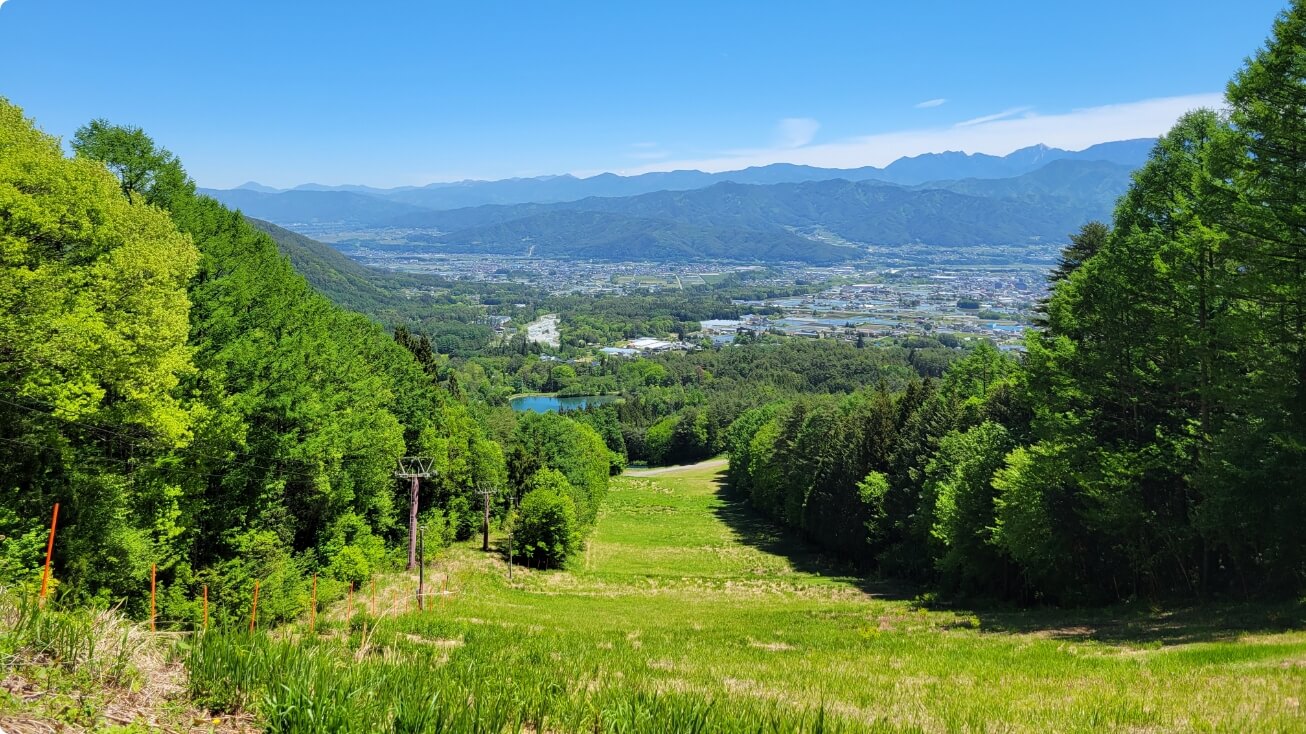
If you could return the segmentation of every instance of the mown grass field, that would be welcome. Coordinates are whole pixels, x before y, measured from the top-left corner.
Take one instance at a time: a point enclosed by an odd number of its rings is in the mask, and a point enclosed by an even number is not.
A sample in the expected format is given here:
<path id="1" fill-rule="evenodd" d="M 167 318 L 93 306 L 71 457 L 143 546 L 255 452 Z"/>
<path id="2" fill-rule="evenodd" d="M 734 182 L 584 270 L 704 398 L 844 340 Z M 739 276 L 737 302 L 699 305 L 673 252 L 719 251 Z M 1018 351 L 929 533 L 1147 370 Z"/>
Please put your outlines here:
<path id="1" fill-rule="evenodd" d="M 192 686 L 209 704 L 254 706 L 280 731 L 296 731 L 305 713 L 361 732 L 381 727 L 406 731 L 832 731 L 1017 732 L 1306 731 L 1306 632 L 1300 631 L 1301 607 L 1206 607 L 1175 612 L 1115 609 L 1089 613 L 930 611 L 894 590 L 862 582 L 773 530 L 723 493 L 719 463 L 630 475 L 617 479 L 587 548 L 567 572 L 518 571 L 510 586 L 503 561 L 470 545 L 454 547 L 437 564 L 436 584 L 448 572 L 453 592 L 426 611 L 355 617 L 346 634 L 337 608 L 317 643 L 295 634 L 274 642 L 222 637 L 200 647 L 192 662 Z M 410 579 L 392 576 L 387 598 Z"/>

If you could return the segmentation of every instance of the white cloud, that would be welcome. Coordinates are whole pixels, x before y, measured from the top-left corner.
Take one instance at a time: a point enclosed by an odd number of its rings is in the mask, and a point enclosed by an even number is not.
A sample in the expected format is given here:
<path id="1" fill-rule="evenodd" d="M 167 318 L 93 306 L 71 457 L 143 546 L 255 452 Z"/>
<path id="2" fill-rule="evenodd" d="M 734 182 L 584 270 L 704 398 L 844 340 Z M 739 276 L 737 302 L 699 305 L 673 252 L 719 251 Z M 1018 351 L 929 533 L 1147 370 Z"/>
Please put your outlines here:
<path id="1" fill-rule="evenodd" d="M 783 118 L 778 122 L 776 132 L 776 147 L 789 149 L 802 147 L 811 142 L 820 126 L 817 120 L 810 118 Z"/>
<path id="2" fill-rule="evenodd" d="M 986 123 L 1004 119 L 1015 116 L 1019 114 L 1031 111 L 1032 107 L 1025 106 L 1025 107 L 1010 108 L 1001 112 L 974 118 L 957 123 L 955 127 L 967 127 Z"/>
<path id="3" fill-rule="evenodd" d="M 937 98 L 920 102 L 913 106 L 917 109 L 925 109 L 938 107 L 946 103 L 948 99 L 942 98 Z"/>
<path id="4" fill-rule="evenodd" d="M 1004 155 L 1017 149 L 1039 143 L 1076 151 L 1101 142 L 1158 136 L 1166 132 L 1183 113 L 1200 107 L 1223 108 L 1223 94 L 1210 93 L 1144 100 L 1043 115 L 1026 108 L 970 120 L 947 127 L 924 128 L 875 134 L 815 145 L 778 145 L 764 149 L 733 151 L 709 158 L 661 161 L 617 172 L 628 175 L 657 171 L 689 169 L 717 172 L 782 162 L 834 168 L 886 165 L 900 157 L 947 150 Z M 790 136 L 786 142 L 798 141 L 802 136 Z"/>

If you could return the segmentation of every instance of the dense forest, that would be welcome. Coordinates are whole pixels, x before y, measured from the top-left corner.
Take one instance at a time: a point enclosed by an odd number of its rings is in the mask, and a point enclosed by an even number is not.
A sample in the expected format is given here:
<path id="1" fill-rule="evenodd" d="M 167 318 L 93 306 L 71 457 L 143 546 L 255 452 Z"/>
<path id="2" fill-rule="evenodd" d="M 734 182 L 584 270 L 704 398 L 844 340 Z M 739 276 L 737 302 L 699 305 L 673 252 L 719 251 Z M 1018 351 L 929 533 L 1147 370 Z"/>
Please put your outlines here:
<path id="1" fill-rule="evenodd" d="M 1026 599 L 1084 602 L 1173 592 L 1240 595 L 1299 591 L 1306 580 L 1306 483 L 1306 218 L 1306 130 L 1300 112 L 1306 105 L 1301 48 L 1306 39 L 1306 9 L 1296 5 L 1275 24 L 1273 39 L 1228 84 L 1228 113 L 1202 110 L 1187 114 L 1160 140 L 1115 211 L 1114 226 L 1089 225 L 1074 238 L 1057 269 L 1042 328 L 1029 333 L 1026 357 L 1018 363 L 982 347 L 955 364 L 942 379 L 911 385 L 906 390 L 868 389 L 850 397 L 783 401 L 749 411 L 729 429 L 731 483 L 759 509 L 870 569 L 939 583 L 945 589 Z"/>
<path id="2" fill-rule="evenodd" d="M 270 237 L 196 190 L 176 159 L 138 130 L 94 121 L 71 140 L 76 157 L 65 158 L 58 141 L 36 130 L 16 106 L 0 101 L 0 426 L 0 582 L 25 584 L 37 579 L 52 508 L 59 502 L 59 535 L 54 564 L 60 593 L 76 599 L 121 603 L 140 615 L 153 565 L 158 571 L 160 618 L 188 626 L 198 619 L 202 585 L 219 617 L 248 604 L 253 579 L 261 579 L 260 612 L 269 622 L 299 615 L 308 604 L 310 574 L 321 574 L 325 599 L 396 561 L 406 532 L 407 494 L 394 475 L 399 456 L 430 456 L 437 474 L 421 484 L 422 520 L 437 542 L 469 537 L 480 526 L 477 491 L 494 490 L 496 516 L 534 491 L 564 512 L 532 537 L 530 552 L 555 563 L 594 517 L 612 458 L 589 427 L 558 415 L 524 422 L 504 445 L 491 439 L 465 403 L 439 384 L 426 363 L 372 320 L 334 305 L 298 275 Z"/>

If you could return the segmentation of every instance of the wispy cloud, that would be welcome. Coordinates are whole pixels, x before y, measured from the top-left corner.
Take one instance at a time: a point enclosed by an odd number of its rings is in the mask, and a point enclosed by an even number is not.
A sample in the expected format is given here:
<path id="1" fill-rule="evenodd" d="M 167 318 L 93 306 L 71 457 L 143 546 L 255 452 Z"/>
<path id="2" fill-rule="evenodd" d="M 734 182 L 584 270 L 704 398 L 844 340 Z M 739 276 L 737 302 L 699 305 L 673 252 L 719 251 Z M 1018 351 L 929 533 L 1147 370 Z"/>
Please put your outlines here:
<path id="1" fill-rule="evenodd" d="M 956 123 L 956 127 L 967 127 L 1005 119 L 1030 111 L 1034 108 L 1027 106 L 1012 108 L 996 113 L 978 117 Z"/>
<path id="2" fill-rule="evenodd" d="M 939 107 L 947 102 L 947 99 L 943 98 L 937 98 L 920 102 L 913 106 L 917 109 L 926 109 Z"/>
<path id="3" fill-rule="evenodd" d="M 727 152 L 710 158 L 668 160 L 619 171 L 624 174 L 683 169 L 717 172 L 781 162 L 839 168 L 887 164 L 900 157 L 949 150 L 1005 155 L 1017 149 L 1039 143 L 1076 151 L 1101 142 L 1158 136 L 1167 131 L 1182 114 L 1198 107 L 1219 108 L 1224 106 L 1223 96 L 1219 92 L 1176 97 L 1160 98 L 1074 110 L 1055 114 L 1041 114 L 1029 109 L 1016 109 L 947 126 L 887 132 L 813 145 L 775 145 L 770 148 Z M 788 143 L 803 137 L 790 136 Z"/>
<path id="4" fill-rule="evenodd" d="M 810 118 L 783 118 L 778 122 L 776 132 L 776 147 L 789 149 L 802 147 L 811 142 L 820 126 L 817 120 Z"/>

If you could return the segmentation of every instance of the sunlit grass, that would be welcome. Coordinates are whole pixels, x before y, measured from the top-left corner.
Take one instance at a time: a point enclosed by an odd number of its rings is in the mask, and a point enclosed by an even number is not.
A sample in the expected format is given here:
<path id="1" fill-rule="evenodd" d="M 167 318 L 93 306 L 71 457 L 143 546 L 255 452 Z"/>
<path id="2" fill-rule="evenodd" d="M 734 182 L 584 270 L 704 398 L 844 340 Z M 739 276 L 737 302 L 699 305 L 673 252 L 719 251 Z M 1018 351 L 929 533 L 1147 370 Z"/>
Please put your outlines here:
<path id="1" fill-rule="evenodd" d="M 456 547 L 433 565 L 436 585 L 448 573 L 452 592 L 423 612 L 407 611 L 353 623 L 347 637 L 335 609 L 319 642 L 286 633 L 280 641 L 215 636 L 199 647 L 192 661 L 192 686 L 207 704 L 255 707 L 275 731 L 311 731 L 314 726 L 362 731 L 940 731 L 1306 731 L 1301 705 L 1306 692 L 1306 634 L 1296 629 L 1298 607 L 1234 609 L 1239 617 L 1217 621 L 1215 608 L 1178 616 L 1118 609 L 1094 613 L 930 611 L 908 601 L 890 599 L 761 522 L 721 494 L 716 467 L 617 479 L 586 549 L 565 572 L 517 570 L 510 586 L 503 561 L 467 546 Z M 386 590 L 412 582 L 408 577 L 391 577 Z"/>

